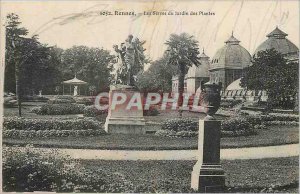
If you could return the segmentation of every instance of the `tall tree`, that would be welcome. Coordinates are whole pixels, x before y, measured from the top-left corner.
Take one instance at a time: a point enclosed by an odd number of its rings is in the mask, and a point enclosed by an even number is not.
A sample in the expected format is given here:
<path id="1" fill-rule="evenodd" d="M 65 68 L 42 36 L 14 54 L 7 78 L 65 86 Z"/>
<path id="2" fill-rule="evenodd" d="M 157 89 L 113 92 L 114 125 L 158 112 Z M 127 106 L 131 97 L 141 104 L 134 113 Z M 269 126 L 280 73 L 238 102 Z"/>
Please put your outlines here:
<path id="1" fill-rule="evenodd" d="M 164 55 L 163 57 L 157 60 L 150 63 L 151 64 L 149 68 L 145 71 L 139 74 L 138 73 L 136 85 L 141 91 L 148 92 L 170 92 L 172 88 L 172 77 L 177 71 L 177 67 L 169 64 L 167 55 Z"/>
<path id="2" fill-rule="evenodd" d="M 58 68 L 56 63 L 54 66 L 54 56 L 51 48 L 47 47 L 47 45 L 41 44 L 38 40 L 38 36 L 34 36 L 30 38 L 25 37 L 28 33 L 27 29 L 20 27 L 21 23 L 18 15 L 13 13 L 7 15 L 6 26 L 6 52 L 5 75 L 5 91 L 11 92 L 15 92 L 17 97 L 19 110 L 19 116 L 21 116 L 21 105 L 22 97 L 27 94 L 31 95 L 44 88 L 50 85 L 55 85 L 52 83 L 57 81 L 56 76 Z"/>
<path id="3" fill-rule="evenodd" d="M 82 79 L 87 82 L 91 85 L 95 86 L 98 91 L 103 90 L 107 90 L 109 87 L 111 81 L 112 61 L 114 57 L 106 50 L 98 48 L 91 48 L 84 46 L 73 46 L 73 47 L 64 51 L 61 56 L 62 62 L 60 68 L 64 80 L 71 79 L 76 74 L 78 78 Z"/>
<path id="4" fill-rule="evenodd" d="M 199 50 L 198 41 L 195 40 L 193 36 L 191 36 L 186 33 L 183 33 L 179 35 L 175 34 L 171 34 L 169 40 L 165 43 L 168 47 L 167 51 L 166 51 L 169 58 L 168 64 L 169 63 L 170 64 L 178 67 L 178 73 L 179 71 L 178 80 L 179 102 L 178 104 L 180 108 L 182 105 L 183 100 L 184 84 L 184 79 L 186 73 L 187 73 L 189 66 L 190 68 L 193 64 L 197 66 L 200 65 L 199 56 L 198 58 L 199 52 Z M 178 110 L 181 117 L 182 112 L 183 111 Z"/>
<path id="5" fill-rule="evenodd" d="M 59 59 L 55 50 L 55 48 L 49 47 L 40 43 L 34 39 L 30 39 L 31 43 L 27 47 L 30 51 L 30 55 L 24 60 L 24 64 L 21 71 L 22 73 L 22 87 L 24 90 L 23 94 L 35 95 L 39 91 L 49 88 L 54 87 L 59 81 L 59 74 L 58 67 Z"/>
<path id="6" fill-rule="evenodd" d="M 258 53 L 253 59 L 252 66 L 246 68 L 244 77 L 241 80 L 241 85 L 251 90 L 266 90 L 268 97 L 268 108 L 272 108 L 280 103 L 281 99 L 285 99 L 291 97 L 295 97 L 298 92 L 299 62 L 288 62 L 282 54 L 273 49 L 270 50 L 262 51 Z"/>
<path id="7" fill-rule="evenodd" d="M 20 74 L 20 68 L 22 57 L 24 57 L 21 50 L 22 50 L 21 46 L 23 42 L 22 36 L 24 36 L 28 34 L 28 30 L 22 27 L 20 27 L 21 22 L 19 20 L 19 16 L 13 13 L 7 15 L 5 28 L 6 26 L 6 52 L 5 83 L 7 83 L 7 86 L 10 87 L 14 84 L 15 84 L 15 90 L 18 102 L 19 116 L 21 116 L 21 101 L 20 80 L 19 81 Z"/>

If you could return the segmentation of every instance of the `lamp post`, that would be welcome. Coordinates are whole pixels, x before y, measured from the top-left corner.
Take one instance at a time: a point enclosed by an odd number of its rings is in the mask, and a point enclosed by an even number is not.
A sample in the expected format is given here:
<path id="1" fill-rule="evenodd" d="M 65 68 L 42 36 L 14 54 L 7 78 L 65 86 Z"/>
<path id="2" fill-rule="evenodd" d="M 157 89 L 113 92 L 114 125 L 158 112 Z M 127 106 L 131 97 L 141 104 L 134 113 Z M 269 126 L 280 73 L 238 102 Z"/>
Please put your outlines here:
<path id="1" fill-rule="evenodd" d="M 201 85 L 202 91 L 201 93 L 202 97 L 201 106 L 205 107 L 204 108 L 204 112 L 208 115 L 203 119 L 199 119 L 199 126 L 198 149 L 198 162 L 194 165 L 191 177 L 191 188 L 199 192 L 223 192 L 225 185 L 225 178 L 224 171 L 220 164 L 220 136 L 221 122 L 215 119 L 214 115 L 217 111 L 220 105 L 221 98 L 220 93 L 222 87 L 222 83 L 216 84 L 209 82 Z"/>

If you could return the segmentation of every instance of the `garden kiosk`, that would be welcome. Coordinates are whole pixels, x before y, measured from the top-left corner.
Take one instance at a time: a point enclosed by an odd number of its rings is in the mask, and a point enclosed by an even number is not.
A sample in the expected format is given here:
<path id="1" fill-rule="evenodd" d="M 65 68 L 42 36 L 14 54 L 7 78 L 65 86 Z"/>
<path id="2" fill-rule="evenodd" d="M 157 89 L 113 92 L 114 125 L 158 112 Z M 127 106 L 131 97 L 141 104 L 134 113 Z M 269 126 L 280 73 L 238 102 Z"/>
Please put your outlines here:
<path id="1" fill-rule="evenodd" d="M 70 87 L 70 95 L 72 92 L 72 86 L 74 86 L 73 96 L 81 95 L 80 94 L 80 88 L 77 86 L 86 85 L 87 85 L 87 82 L 80 80 L 76 77 L 76 74 L 75 77 L 72 79 L 65 81 L 62 82 L 63 86 L 63 96 L 64 94 L 64 85 L 69 85 Z"/>

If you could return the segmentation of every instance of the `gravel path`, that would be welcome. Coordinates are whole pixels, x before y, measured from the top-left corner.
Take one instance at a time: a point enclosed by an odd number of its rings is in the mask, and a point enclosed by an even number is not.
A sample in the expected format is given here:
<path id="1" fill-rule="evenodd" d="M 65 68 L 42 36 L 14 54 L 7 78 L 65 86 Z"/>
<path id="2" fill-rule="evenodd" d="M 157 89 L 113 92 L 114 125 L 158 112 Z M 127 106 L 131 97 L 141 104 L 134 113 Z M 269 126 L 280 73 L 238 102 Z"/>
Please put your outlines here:
<path id="1" fill-rule="evenodd" d="M 79 149 L 54 149 L 61 153 L 68 155 L 72 158 L 77 159 L 86 159 L 117 160 L 197 160 L 197 150 L 170 150 L 148 151 L 143 151 L 121 150 L 101 150 Z M 299 156 L 299 144 L 291 144 L 287 145 L 274 146 L 260 147 L 247 148 L 227 149 L 221 149 L 221 159 L 227 160 L 246 159 L 276 158 L 280 157 L 284 157 Z M 49 152 L 55 148 L 31 148 L 38 150 L 42 152 Z M 14 147 L 14 149 L 24 149 L 24 147 Z"/>

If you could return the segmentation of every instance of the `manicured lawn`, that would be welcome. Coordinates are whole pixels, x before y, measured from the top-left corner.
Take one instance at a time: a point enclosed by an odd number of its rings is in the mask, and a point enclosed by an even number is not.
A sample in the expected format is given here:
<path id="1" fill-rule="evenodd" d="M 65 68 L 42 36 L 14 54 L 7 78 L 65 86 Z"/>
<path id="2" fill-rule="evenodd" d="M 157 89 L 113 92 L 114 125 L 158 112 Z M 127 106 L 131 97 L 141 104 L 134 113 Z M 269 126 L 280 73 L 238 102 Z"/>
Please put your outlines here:
<path id="1" fill-rule="evenodd" d="M 298 166 L 299 162 L 297 157 L 291 157 L 287 158 L 274 158 L 266 159 L 223 161 L 221 162 L 226 174 L 226 184 L 227 188 L 226 192 L 291 192 L 298 193 Z M 191 192 L 190 185 L 192 168 L 196 161 L 114 161 L 92 160 L 82 161 L 81 162 L 86 168 L 94 170 L 101 168 L 107 171 L 124 175 L 126 180 L 131 182 L 139 188 L 140 186 L 140 192 Z"/>
<path id="2" fill-rule="evenodd" d="M 152 134 L 140 135 L 118 134 L 110 134 L 108 135 L 93 137 L 72 137 L 40 138 L 21 138 L 23 139 L 4 138 L 2 143 L 9 145 L 14 145 L 16 144 L 21 145 L 32 144 L 38 147 L 82 148 L 93 149 L 117 149 L 152 150 L 175 149 L 197 149 L 197 143 L 198 139 L 197 137 L 189 138 L 177 138 L 156 136 Z M 224 148 L 251 147 L 277 145 L 296 143 L 299 143 L 299 132 L 298 126 L 272 126 L 268 129 L 260 131 L 258 135 L 245 137 L 227 137 L 221 139 L 221 147 Z"/>

